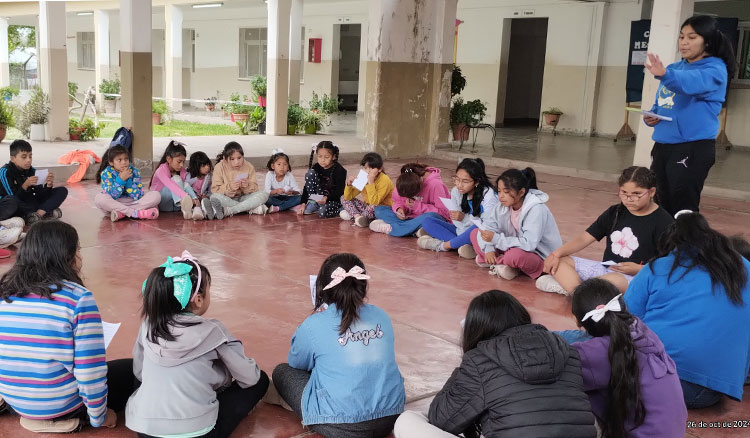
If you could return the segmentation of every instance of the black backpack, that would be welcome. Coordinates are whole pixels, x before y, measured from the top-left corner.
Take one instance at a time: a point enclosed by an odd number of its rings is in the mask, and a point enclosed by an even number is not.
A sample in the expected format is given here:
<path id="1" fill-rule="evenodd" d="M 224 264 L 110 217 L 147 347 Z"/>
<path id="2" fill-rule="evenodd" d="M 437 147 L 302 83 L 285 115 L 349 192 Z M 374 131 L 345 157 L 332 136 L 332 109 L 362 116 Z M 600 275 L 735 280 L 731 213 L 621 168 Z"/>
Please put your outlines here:
<path id="1" fill-rule="evenodd" d="M 129 157 L 132 161 L 132 142 L 133 136 L 132 131 L 124 127 L 120 127 L 115 133 L 109 147 L 117 146 L 118 145 L 124 147 L 128 152 Z"/>

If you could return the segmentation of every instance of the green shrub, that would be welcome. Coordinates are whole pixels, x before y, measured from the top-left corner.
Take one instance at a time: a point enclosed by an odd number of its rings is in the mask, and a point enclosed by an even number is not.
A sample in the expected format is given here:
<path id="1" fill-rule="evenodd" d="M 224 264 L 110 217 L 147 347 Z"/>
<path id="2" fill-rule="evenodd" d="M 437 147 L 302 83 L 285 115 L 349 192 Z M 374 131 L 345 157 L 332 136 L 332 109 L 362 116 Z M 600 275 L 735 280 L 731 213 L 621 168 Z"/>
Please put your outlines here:
<path id="1" fill-rule="evenodd" d="M 99 92 L 106 94 L 120 94 L 121 85 L 119 77 L 115 74 L 115 78 L 111 80 L 103 79 L 99 86 Z M 104 100 L 116 100 L 118 96 L 104 96 Z"/>

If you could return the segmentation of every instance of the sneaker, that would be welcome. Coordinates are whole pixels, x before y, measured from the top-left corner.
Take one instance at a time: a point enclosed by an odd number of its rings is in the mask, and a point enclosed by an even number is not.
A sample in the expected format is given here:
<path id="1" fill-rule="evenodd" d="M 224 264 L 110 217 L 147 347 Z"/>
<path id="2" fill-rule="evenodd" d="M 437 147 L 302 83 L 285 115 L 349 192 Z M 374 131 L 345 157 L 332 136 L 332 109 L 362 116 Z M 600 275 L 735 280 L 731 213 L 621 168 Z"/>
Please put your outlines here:
<path id="1" fill-rule="evenodd" d="M 276 213 L 280 211 L 280 207 L 278 206 L 270 206 L 267 213 L 269 214 Z"/>
<path id="2" fill-rule="evenodd" d="M 55 209 L 48 213 L 45 217 L 54 219 L 58 219 L 62 217 L 62 212 L 60 208 L 55 208 Z"/>
<path id="3" fill-rule="evenodd" d="M 180 208 L 183 215 L 183 218 L 187 220 L 192 218 L 192 214 L 193 204 L 192 198 L 188 195 L 182 198 Z"/>
<path id="4" fill-rule="evenodd" d="M 195 221 L 199 221 L 204 219 L 204 214 L 201 207 L 197 206 L 193 208 L 192 215 L 192 219 Z"/>
<path id="5" fill-rule="evenodd" d="M 21 417 L 20 419 L 20 423 L 23 428 L 32 432 L 39 433 L 69 433 L 74 432 L 80 429 L 82 425 L 80 418 L 74 418 L 63 420 L 34 420 Z"/>
<path id="6" fill-rule="evenodd" d="M 292 411 L 292 409 L 284 400 L 280 395 L 275 387 L 275 386 L 272 380 L 268 387 L 266 394 L 263 396 L 262 401 L 267 404 L 276 405 L 280 406 L 287 410 Z"/>
<path id="7" fill-rule="evenodd" d="M 203 198 L 201 201 L 201 208 L 203 212 L 206 219 L 210 220 L 214 219 L 215 215 L 215 214 L 210 198 Z"/>
<path id="8" fill-rule="evenodd" d="M 424 228 L 420 227 L 416 232 L 415 234 L 417 238 L 419 238 L 425 236 L 429 236 L 429 235 Z"/>
<path id="9" fill-rule="evenodd" d="M 14 217 L 1 221 L 0 222 L 0 226 L 7 228 L 23 228 L 25 225 L 25 221 L 20 217 Z"/>
<path id="10" fill-rule="evenodd" d="M 339 216 L 342 220 L 347 221 L 348 221 L 352 220 L 352 216 L 345 210 L 341 210 L 339 214 Z"/>
<path id="11" fill-rule="evenodd" d="M 305 205 L 301 204 L 300 204 L 292 208 L 292 209 L 296 214 L 301 215 L 304 213 Z"/>
<path id="12" fill-rule="evenodd" d="M 32 225 L 42 219 L 42 217 L 37 213 L 35 212 L 28 214 L 25 221 L 27 225 L 31 226 Z"/>
<path id="13" fill-rule="evenodd" d="M 489 268 L 491 265 L 488 263 L 479 261 L 479 257 L 478 254 L 475 258 L 475 262 L 479 267 L 484 268 Z"/>
<path id="14" fill-rule="evenodd" d="M 552 275 L 542 275 L 537 279 L 535 284 L 538 289 L 545 292 L 556 293 L 566 296 L 570 295 L 558 282 Z"/>
<path id="15" fill-rule="evenodd" d="M 234 214 L 230 207 L 223 207 L 223 217 L 232 217 Z M 218 219 L 218 214 L 217 217 Z"/>
<path id="16" fill-rule="evenodd" d="M 369 228 L 374 232 L 389 234 L 392 229 L 391 225 L 382 220 L 377 219 L 373 221 L 369 224 Z"/>
<path id="17" fill-rule="evenodd" d="M 137 215 L 138 219 L 146 219 L 148 220 L 157 219 L 159 215 L 159 210 L 156 208 L 148 208 L 150 209 L 141 210 L 137 210 Z"/>
<path id="18" fill-rule="evenodd" d="M 490 267 L 489 274 L 492 275 L 496 275 L 506 280 L 512 280 L 518 276 L 520 272 L 520 269 L 512 268 L 506 265 L 498 264 L 500 265 L 495 265 Z"/>
<path id="19" fill-rule="evenodd" d="M 367 228 L 371 221 L 371 220 L 363 216 L 358 216 L 360 217 L 355 218 L 355 225 L 359 227 L 366 228 Z"/>
<path id="20" fill-rule="evenodd" d="M 263 216 L 266 215 L 269 209 L 265 204 L 262 204 L 257 207 L 249 212 L 249 214 L 254 214 Z"/>
<path id="21" fill-rule="evenodd" d="M 214 213 L 214 217 L 218 220 L 222 220 L 224 217 L 224 209 L 221 204 L 220 200 L 216 198 L 211 198 L 210 201 L 211 206 Z"/>
<path id="22" fill-rule="evenodd" d="M 19 238 L 23 231 L 23 228 L 6 228 L 2 227 L 0 230 L 0 248 L 5 248 L 19 241 Z"/>
<path id="23" fill-rule="evenodd" d="M 0 259 L 2 259 L 9 258 L 10 257 L 12 253 L 9 250 L 0 248 Z"/>
<path id="24" fill-rule="evenodd" d="M 438 239 L 428 236 L 423 236 L 418 238 L 417 243 L 420 248 L 429 250 L 438 251 L 438 252 L 442 250 L 442 241 Z"/>
<path id="25" fill-rule="evenodd" d="M 313 214 L 319 210 L 320 206 L 317 202 L 313 201 L 308 201 L 305 207 L 304 208 L 303 214 L 305 215 L 309 215 Z"/>
<path id="26" fill-rule="evenodd" d="M 467 244 L 460 246 L 458 250 L 458 254 L 461 258 L 468 259 L 474 259 L 477 255 L 477 254 L 473 248 L 473 246 L 469 244 Z"/>
<path id="27" fill-rule="evenodd" d="M 127 216 L 122 213 L 117 211 L 112 210 L 110 214 L 110 218 L 112 222 L 115 222 L 122 219 L 126 217 Z"/>

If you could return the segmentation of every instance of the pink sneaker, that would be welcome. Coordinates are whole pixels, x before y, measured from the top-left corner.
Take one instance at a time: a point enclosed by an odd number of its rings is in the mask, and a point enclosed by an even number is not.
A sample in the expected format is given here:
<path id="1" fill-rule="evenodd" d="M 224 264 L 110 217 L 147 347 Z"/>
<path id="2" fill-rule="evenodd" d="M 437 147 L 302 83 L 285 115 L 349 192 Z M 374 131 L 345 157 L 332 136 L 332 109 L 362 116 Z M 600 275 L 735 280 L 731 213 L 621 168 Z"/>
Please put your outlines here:
<path id="1" fill-rule="evenodd" d="M 122 219 L 126 217 L 124 214 L 113 210 L 114 211 L 111 211 L 110 217 L 112 222 L 115 222 Z"/>
<path id="2" fill-rule="evenodd" d="M 150 209 L 143 210 L 139 210 L 137 211 L 137 215 L 139 219 L 157 219 L 159 215 L 159 212 L 157 208 L 148 208 Z"/>
<path id="3" fill-rule="evenodd" d="M 272 206 L 268 209 L 267 214 L 276 213 L 280 211 L 280 207 L 278 206 Z"/>
<path id="4" fill-rule="evenodd" d="M 378 219 L 373 221 L 369 224 L 369 228 L 374 232 L 389 234 L 392 229 L 391 225 L 382 220 Z"/>

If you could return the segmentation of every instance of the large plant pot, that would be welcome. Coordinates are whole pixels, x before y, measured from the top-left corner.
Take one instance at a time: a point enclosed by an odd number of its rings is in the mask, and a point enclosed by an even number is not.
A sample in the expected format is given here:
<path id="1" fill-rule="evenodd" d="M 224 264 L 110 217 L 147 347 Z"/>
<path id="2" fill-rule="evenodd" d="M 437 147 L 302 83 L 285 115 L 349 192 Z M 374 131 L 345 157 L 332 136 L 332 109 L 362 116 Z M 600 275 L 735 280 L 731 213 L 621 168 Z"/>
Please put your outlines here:
<path id="1" fill-rule="evenodd" d="M 32 124 L 30 127 L 30 140 L 35 141 L 45 141 L 45 125 L 41 124 Z"/>
<path id="2" fill-rule="evenodd" d="M 7 127 L 4 125 L 0 125 L 0 142 L 2 142 L 6 135 Z"/>
<path id="3" fill-rule="evenodd" d="M 231 120 L 234 122 L 242 122 L 249 118 L 249 114 L 239 113 L 232 113 L 231 116 Z"/>
<path id="4" fill-rule="evenodd" d="M 304 130 L 305 134 L 308 134 L 312 135 L 315 134 L 317 131 L 315 125 L 308 125 L 307 127 L 306 125 Z"/>
<path id="5" fill-rule="evenodd" d="M 155 125 L 160 125 L 161 123 L 161 114 L 157 113 L 152 113 L 152 124 Z"/>
<path id="6" fill-rule="evenodd" d="M 213 104 L 209 104 L 205 105 L 205 107 L 208 112 L 213 112 L 215 109 L 215 105 Z"/>
<path id="7" fill-rule="evenodd" d="M 266 131 L 266 125 L 265 121 L 258 125 L 258 132 L 260 135 L 264 135 Z"/>
<path id="8" fill-rule="evenodd" d="M 558 124 L 560 116 L 562 115 L 558 114 L 544 114 L 545 124 L 549 126 L 555 126 Z"/>
<path id="9" fill-rule="evenodd" d="M 266 101 L 267 103 L 266 97 L 262 96 L 258 96 L 258 103 L 260 106 L 265 108 L 266 106 Z"/>
<path id="10" fill-rule="evenodd" d="M 295 135 L 297 131 L 297 125 L 288 125 L 287 130 L 287 134 L 290 135 Z"/>
<path id="11" fill-rule="evenodd" d="M 466 124 L 460 123 L 462 124 L 452 125 L 451 128 L 453 135 L 453 139 L 456 141 L 467 141 L 469 138 L 470 128 Z"/>
<path id="12" fill-rule="evenodd" d="M 104 99 L 104 102 L 103 109 L 105 113 L 115 113 L 116 111 L 116 100 L 114 99 Z"/>

